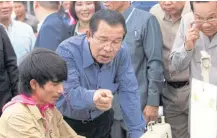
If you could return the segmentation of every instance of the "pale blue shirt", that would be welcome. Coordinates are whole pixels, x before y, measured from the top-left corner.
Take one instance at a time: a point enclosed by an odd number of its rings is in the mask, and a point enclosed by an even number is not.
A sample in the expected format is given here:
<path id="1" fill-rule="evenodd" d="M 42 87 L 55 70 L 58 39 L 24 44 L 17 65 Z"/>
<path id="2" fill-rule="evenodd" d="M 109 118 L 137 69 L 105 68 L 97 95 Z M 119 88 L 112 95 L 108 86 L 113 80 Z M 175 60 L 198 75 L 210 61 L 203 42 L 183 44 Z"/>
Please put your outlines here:
<path id="1" fill-rule="evenodd" d="M 12 19 L 12 21 L 10 25 L 9 24 L 8 29 L 5 29 L 9 37 L 12 44 L 17 57 L 17 63 L 19 64 L 21 60 L 27 53 L 31 52 L 34 46 L 35 42 L 36 39 L 32 28 L 28 24 Z"/>

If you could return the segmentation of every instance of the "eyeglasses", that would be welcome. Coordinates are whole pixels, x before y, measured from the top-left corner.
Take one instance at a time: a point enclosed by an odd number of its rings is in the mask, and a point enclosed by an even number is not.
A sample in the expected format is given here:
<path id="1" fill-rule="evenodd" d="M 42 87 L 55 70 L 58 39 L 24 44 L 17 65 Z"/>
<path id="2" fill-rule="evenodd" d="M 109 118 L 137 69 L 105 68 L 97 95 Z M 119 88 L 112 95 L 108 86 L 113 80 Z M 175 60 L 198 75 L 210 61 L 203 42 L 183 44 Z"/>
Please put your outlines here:
<path id="1" fill-rule="evenodd" d="M 195 19 L 195 21 L 193 23 L 199 26 L 201 26 L 205 23 L 207 23 L 212 24 L 217 22 L 217 18 L 209 18 L 207 19 Z"/>
<path id="2" fill-rule="evenodd" d="M 105 38 L 100 38 L 95 36 L 95 35 L 91 36 L 93 37 L 95 41 L 99 44 L 100 49 L 104 49 L 105 47 L 110 46 L 111 50 L 114 51 L 118 51 L 120 49 L 122 42 L 123 39 L 119 39 L 111 41 Z"/>

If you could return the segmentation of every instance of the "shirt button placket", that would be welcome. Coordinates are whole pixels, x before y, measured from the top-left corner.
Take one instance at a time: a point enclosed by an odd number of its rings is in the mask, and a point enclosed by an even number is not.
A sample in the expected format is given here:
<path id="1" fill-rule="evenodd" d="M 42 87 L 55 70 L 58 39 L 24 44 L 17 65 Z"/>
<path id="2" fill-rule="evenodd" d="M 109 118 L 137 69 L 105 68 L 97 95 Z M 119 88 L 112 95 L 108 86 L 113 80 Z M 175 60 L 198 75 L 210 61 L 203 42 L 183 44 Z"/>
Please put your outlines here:
<path id="1" fill-rule="evenodd" d="M 101 80 L 102 76 L 101 78 L 101 72 L 103 71 L 99 70 L 98 75 L 98 81 L 97 85 L 98 87 L 96 88 L 100 89 L 101 87 Z"/>

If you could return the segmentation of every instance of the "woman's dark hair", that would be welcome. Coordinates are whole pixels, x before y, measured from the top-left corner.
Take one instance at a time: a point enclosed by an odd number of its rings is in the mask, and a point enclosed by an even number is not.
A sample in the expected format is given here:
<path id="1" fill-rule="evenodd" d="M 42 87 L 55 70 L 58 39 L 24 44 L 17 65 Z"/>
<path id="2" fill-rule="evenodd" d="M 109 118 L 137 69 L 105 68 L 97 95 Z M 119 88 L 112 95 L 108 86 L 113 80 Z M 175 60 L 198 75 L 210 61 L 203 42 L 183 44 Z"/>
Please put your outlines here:
<path id="1" fill-rule="evenodd" d="M 72 1 L 70 4 L 70 6 L 69 11 L 71 15 L 74 19 L 79 20 L 76 14 L 75 9 L 75 3 L 79 1 Z M 101 8 L 101 2 L 99 1 L 93 1 L 95 6 L 95 12 L 99 11 Z"/>
<path id="2" fill-rule="evenodd" d="M 19 92 L 30 96 L 32 94 L 32 90 L 30 85 L 30 81 L 33 79 L 37 81 L 37 82 L 42 88 L 48 81 L 57 82 L 61 82 L 65 80 L 67 80 L 67 66 L 64 60 L 58 55 L 54 52 L 50 50 L 42 48 L 36 48 L 29 54 L 25 57 L 19 66 L 19 85 L 18 83 L 19 88 Z"/>

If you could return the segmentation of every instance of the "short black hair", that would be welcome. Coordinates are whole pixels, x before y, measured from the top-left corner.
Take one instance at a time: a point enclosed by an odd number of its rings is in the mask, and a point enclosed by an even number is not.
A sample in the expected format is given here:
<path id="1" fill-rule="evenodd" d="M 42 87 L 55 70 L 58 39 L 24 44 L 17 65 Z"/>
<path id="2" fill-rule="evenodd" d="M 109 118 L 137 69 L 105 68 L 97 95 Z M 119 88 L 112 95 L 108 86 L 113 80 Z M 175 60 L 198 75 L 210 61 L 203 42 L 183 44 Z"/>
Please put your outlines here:
<path id="1" fill-rule="evenodd" d="M 73 18 L 77 20 L 79 20 L 75 11 L 75 5 L 76 1 L 72 1 L 70 4 L 70 6 L 69 11 Z M 101 8 L 101 3 L 98 1 L 94 1 L 95 8 L 95 12 L 99 11 Z"/>
<path id="2" fill-rule="evenodd" d="M 43 7 L 47 9 L 56 10 L 58 10 L 60 5 L 60 1 L 38 1 L 39 4 Z"/>
<path id="3" fill-rule="evenodd" d="M 14 1 L 14 3 L 21 3 L 25 8 L 26 10 L 27 6 L 27 1 Z"/>
<path id="4" fill-rule="evenodd" d="M 65 80 L 67 80 L 67 66 L 65 62 L 59 55 L 52 51 L 47 49 L 41 48 L 37 48 L 27 55 L 26 56 L 20 64 L 18 68 L 19 70 L 19 92 L 25 94 L 29 96 L 32 94 L 32 90 L 30 85 L 30 81 L 33 79 L 37 81 L 37 82 L 41 87 L 49 81 L 56 82 L 61 82 Z"/>
<path id="5" fill-rule="evenodd" d="M 27 1 L 12 1 L 15 3 L 20 3 L 24 5 L 25 7 L 27 5 Z"/>
<path id="6" fill-rule="evenodd" d="M 106 9 L 102 9 L 98 11 L 97 11 L 90 20 L 90 31 L 93 33 L 97 31 L 98 27 L 100 21 L 104 21 L 108 24 L 112 26 L 112 25 L 116 25 L 121 24 L 125 32 L 124 37 L 127 32 L 127 30 L 124 17 L 123 18 L 122 14 L 117 11 Z"/>
<path id="7" fill-rule="evenodd" d="M 206 3 L 211 1 L 190 1 L 190 6 L 192 11 L 194 12 L 193 2 L 194 3 Z"/>

